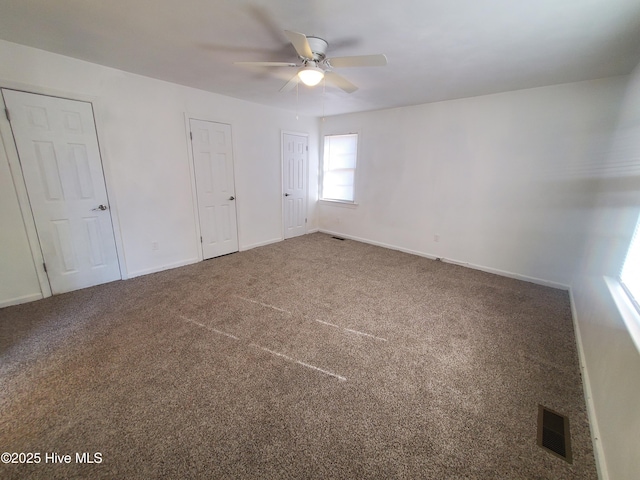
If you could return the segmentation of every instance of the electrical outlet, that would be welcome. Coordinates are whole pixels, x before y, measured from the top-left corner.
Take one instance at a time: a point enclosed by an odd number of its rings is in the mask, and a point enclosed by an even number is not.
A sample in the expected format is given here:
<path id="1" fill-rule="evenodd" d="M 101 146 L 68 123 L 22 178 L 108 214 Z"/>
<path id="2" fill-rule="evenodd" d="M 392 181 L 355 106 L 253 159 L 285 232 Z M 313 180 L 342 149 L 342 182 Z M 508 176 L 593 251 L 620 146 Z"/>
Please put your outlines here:
<path id="1" fill-rule="evenodd" d="M 437 234 L 435 235 L 434 236 L 434 242 L 439 242 L 440 238 L 440 236 L 441 235 Z"/>
<path id="2" fill-rule="evenodd" d="M 152 250 L 155 251 L 159 250 L 159 243 L 157 241 L 153 241 L 155 242 L 152 242 Z"/>

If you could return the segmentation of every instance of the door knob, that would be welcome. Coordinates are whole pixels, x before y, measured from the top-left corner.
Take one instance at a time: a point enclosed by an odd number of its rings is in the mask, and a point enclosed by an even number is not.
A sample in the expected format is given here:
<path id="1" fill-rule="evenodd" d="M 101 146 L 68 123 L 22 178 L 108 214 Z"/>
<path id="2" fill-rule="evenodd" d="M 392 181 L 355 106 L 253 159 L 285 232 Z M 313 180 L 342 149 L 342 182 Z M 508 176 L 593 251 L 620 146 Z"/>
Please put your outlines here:
<path id="1" fill-rule="evenodd" d="M 286 193 L 284 193 L 285 198 L 286 197 L 291 195 L 292 194 Z"/>
<path id="2" fill-rule="evenodd" d="M 233 200 L 235 200 L 235 198 L 236 197 L 232 196 L 228 199 L 232 201 Z"/>
<path id="3" fill-rule="evenodd" d="M 92 209 L 92 211 L 96 211 L 98 210 L 102 211 L 107 210 L 108 207 L 105 205 L 100 205 L 97 207 Z"/>

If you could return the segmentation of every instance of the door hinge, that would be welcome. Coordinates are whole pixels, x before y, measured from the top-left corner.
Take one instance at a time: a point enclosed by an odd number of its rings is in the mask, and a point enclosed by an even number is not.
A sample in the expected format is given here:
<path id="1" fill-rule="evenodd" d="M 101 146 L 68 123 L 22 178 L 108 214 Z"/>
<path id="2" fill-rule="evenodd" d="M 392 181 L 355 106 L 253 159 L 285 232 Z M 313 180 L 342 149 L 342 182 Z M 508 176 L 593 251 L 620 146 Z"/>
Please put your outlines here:
<path id="1" fill-rule="evenodd" d="M 305 218 L 305 223 L 307 223 L 307 218 Z"/>
<path id="2" fill-rule="evenodd" d="M 190 132 L 190 139 L 193 140 L 193 134 L 194 133 Z"/>
<path id="3" fill-rule="evenodd" d="M 200 238 L 201 243 L 203 243 L 203 238 L 201 235 Z"/>
<path id="4" fill-rule="evenodd" d="M 5 107 L 5 109 L 4 109 L 7 120 L 8 121 L 10 122 L 11 121 L 10 118 L 10 114 L 9 109 Z"/>
<path id="5" fill-rule="evenodd" d="M 306 151 L 308 151 L 308 144 L 306 147 Z"/>
<path id="6" fill-rule="evenodd" d="M 47 273 L 47 270 L 46 263 L 43 262 L 43 264 L 44 272 Z"/>

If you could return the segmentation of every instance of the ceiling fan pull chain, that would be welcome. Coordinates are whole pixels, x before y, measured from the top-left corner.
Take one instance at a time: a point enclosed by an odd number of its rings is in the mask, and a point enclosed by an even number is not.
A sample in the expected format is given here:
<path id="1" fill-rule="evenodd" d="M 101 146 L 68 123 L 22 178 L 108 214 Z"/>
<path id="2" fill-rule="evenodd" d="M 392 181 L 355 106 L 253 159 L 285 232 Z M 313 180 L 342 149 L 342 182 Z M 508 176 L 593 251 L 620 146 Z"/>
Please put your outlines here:
<path id="1" fill-rule="evenodd" d="M 326 89 L 326 78 L 323 78 L 322 98 L 322 120 L 324 123 L 325 115 L 325 109 L 326 97 L 325 93 Z"/>

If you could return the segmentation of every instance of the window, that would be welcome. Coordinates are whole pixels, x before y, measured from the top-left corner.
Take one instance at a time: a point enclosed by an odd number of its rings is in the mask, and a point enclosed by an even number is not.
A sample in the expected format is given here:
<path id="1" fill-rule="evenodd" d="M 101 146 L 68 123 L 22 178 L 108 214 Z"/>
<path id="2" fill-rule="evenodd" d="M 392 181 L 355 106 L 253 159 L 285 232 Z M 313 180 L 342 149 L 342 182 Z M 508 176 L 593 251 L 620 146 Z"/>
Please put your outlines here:
<path id="1" fill-rule="evenodd" d="M 626 256 L 620 276 L 620 280 L 623 286 L 637 308 L 640 310 L 640 220 L 637 225 L 628 251 Z"/>
<path id="2" fill-rule="evenodd" d="M 347 202 L 353 203 L 355 198 L 354 192 L 357 155 L 358 134 L 345 134 L 343 135 L 328 135 L 324 137 L 323 175 L 322 176 L 322 199 L 327 200 Z"/>

